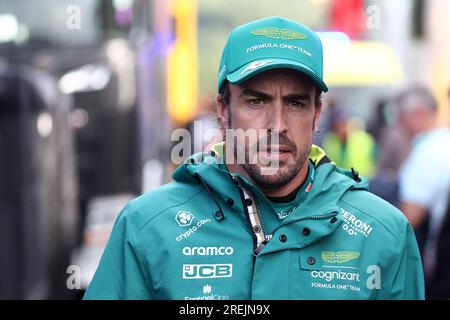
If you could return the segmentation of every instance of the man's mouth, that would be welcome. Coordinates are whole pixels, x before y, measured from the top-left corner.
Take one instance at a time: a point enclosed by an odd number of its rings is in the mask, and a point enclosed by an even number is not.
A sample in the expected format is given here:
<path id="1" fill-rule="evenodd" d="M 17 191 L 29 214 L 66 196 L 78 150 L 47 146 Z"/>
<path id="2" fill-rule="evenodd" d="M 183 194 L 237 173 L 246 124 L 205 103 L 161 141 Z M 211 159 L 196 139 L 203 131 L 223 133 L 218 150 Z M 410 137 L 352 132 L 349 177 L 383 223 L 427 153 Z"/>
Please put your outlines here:
<path id="1" fill-rule="evenodd" d="M 292 149 L 286 146 L 268 146 L 268 147 L 262 150 L 259 151 L 264 154 L 264 157 L 273 158 L 275 158 L 279 160 L 286 160 L 292 152 Z"/>
<path id="2" fill-rule="evenodd" d="M 268 153 L 276 154 L 287 153 L 291 153 L 291 148 L 290 148 L 286 146 L 268 146 L 267 148 L 263 149 L 260 150 L 260 151 Z"/>

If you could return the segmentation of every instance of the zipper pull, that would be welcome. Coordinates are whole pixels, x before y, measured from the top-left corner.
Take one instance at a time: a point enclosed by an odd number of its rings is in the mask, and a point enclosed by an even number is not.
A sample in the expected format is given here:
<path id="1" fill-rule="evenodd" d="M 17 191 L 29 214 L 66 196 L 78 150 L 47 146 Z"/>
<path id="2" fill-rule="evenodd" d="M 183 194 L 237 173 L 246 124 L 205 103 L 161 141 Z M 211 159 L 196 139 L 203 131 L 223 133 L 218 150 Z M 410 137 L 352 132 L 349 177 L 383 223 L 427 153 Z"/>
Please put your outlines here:
<path id="1" fill-rule="evenodd" d="M 256 257 L 264 248 L 267 244 L 268 242 L 269 241 L 265 240 L 264 241 L 260 243 L 260 244 L 253 252 L 253 256 L 255 256 Z"/>
<path id="2" fill-rule="evenodd" d="M 240 183 L 239 179 L 236 175 L 232 174 L 230 174 L 231 177 L 233 181 L 238 187 L 242 188 L 241 184 Z"/>

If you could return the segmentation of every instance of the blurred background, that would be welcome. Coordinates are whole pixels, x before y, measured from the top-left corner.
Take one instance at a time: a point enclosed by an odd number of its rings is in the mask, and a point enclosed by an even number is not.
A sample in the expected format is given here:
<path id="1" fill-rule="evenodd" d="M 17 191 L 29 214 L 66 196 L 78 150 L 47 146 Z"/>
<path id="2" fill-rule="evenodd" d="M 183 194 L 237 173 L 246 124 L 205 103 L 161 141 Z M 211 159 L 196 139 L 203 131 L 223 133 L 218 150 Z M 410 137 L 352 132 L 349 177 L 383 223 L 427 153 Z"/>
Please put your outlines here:
<path id="1" fill-rule="evenodd" d="M 402 90 L 419 85 L 428 89 L 437 100 L 437 124 L 444 127 L 449 123 L 450 49 L 450 0 L 248 0 L 0 0 L 0 299 L 79 299 L 92 278 L 115 219 L 125 203 L 132 198 L 170 181 L 170 174 L 177 165 L 171 161 L 171 150 L 175 142 L 171 135 L 174 129 L 185 128 L 193 133 L 192 152 L 199 151 L 209 143 L 201 132 L 216 126 L 214 113 L 218 65 L 222 49 L 230 30 L 240 24 L 264 17 L 278 15 L 304 23 L 319 33 L 324 46 L 325 81 L 331 89 L 324 97 L 324 114 L 316 140 L 340 166 L 356 168 L 361 175 L 371 178 L 374 192 L 399 207 L 398 173 L 411 148 L 411 135 L 402 134 L 396 97 Z M 201 130 L 195 129 L 194 121 L 202 124 Z"/>

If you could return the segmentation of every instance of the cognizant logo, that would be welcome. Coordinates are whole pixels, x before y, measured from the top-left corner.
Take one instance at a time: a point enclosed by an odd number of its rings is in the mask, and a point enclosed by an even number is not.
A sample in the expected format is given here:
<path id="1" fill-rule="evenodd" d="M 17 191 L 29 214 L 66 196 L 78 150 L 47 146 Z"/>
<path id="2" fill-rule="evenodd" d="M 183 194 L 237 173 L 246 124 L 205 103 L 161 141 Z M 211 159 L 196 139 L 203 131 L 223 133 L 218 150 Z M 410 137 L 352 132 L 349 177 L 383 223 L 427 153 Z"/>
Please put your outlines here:
<path id="1" fill-rule="evenodd" d="M 231 247 L 227 247 L 224 246 L 220 247 L 184 247 L 182 251 L 183 255 L 192 256 L 198 255 L 201 256 L 215 256 L 232 255 L 234 251 L 235 250 Z"/>
<path id="2" fill-rule="evenodd" d="M 181 234 L 176 237 L 176 241 L 178 241 L 178 242 L 189 237 L 193 234 L 199 229 L 207 223 L 212 221 L 209 219 L 205 219 L 197 222 L 197 224 L 189 228 L 188 230 Z"/>
<path id="3" fill-rule="evenodd" d="M 347 280 L 359 282 L 360 280 L 360 275 L 359 273 L 351 272 L 344 272 L 340 270 L 336 270 L 338 271 L 312 271 L 310 275 L 314 278 L 319 278 L 324 279 L 328 282 L 329 282 L 336 279 L 337 280 Z"/>

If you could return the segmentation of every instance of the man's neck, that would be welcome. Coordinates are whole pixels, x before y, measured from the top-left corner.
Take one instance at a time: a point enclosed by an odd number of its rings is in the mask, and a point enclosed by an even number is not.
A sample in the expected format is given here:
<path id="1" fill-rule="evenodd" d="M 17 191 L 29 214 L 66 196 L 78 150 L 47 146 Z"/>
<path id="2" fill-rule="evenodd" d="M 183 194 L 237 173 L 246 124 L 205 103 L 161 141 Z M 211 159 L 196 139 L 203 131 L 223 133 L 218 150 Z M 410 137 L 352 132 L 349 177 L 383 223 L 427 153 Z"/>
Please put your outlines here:
<path id="1" fill-rule="evenodd" d="M 415 139 L 420 137 L 425 136 L 429 133 L 439 128 L 439 127 L 437 123 L 433 122 L 426 126 L 425 126 L 419 131 L 409 135 L 411 135 L 411 138 Z"/>
<path id="2" fill-rule="evenodd" d="M 232 164 L 228 164 L 227 167 L 229 172 L 235 173 L 239 174 L 248 180 L 253 184 L 259 188 L 267 197 L 283 197 L 288 195 L 296 189 L 303 184 L 307 177 L 309 166 L 309 161 L 307 160 L 304 164 L 297 176 L 293 179 L 287 184 L 277 189 L 273 189 L 265 188 L 261 186 L 250 177 L 245 169 L 242 165 Z"/>

